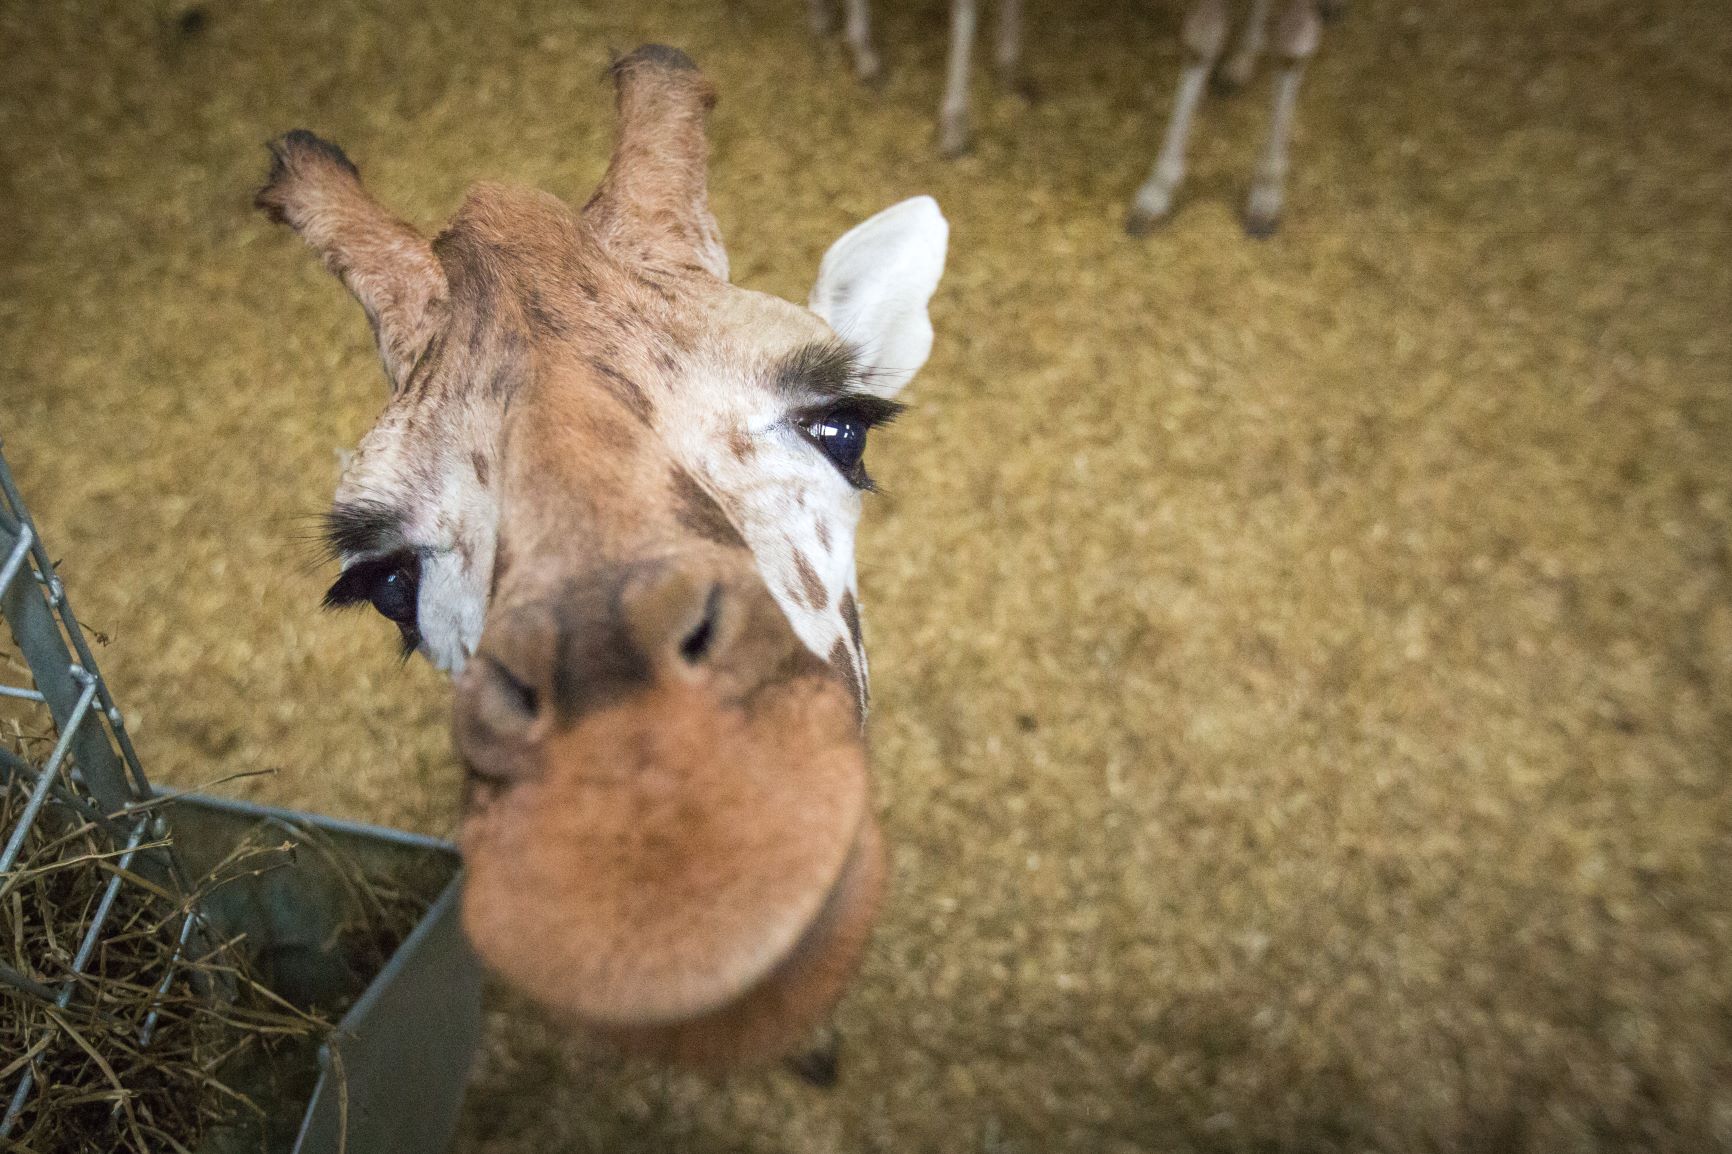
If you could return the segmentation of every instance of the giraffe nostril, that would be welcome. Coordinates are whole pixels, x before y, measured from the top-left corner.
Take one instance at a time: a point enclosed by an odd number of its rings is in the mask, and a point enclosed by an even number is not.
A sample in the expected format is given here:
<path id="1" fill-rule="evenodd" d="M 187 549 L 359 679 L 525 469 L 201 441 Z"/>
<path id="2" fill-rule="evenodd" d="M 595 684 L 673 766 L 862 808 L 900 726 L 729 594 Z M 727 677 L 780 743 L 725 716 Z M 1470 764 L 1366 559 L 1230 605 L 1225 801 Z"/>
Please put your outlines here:
<path id="1" fill-rule="evenodd" d="M 533 771 L 533 748 L 545 729 L 543 718 L 544 693 L 521 678 L 496 655 L 484 652 L 477 654 L 459 680 L 454 717 L 455 735 L 460 753 L 472 774 L 498 781 L 516 780 Z"/>
<path id="2" fill-rule="evenodd" d="M 466 677 L 461 699 L 462 711 L 469 723 L 468 731 L 478 742 L 518 742 L 529 734 L 539 713 L 542 697 L 535 687 L 521 679 L 496 657 L 484 653 L 475 659 L 472 676 Z"/>
<path id="3" fill-rule="evenodd" d="M 709 656 L 716 638 L 716 624 L 721 597 L 721 585 L 711 586 L 706 600 L 701 618 L 686 634 L 679 645 L 680 656 L 689 664 L 697 665 Z"/>
<path id="4" fill-rule="evenodd" d="M 630 579 L 623 595 L 623 616 L 632 646 L 653 668 L 690 676 L 698 667 L 721 660 L 737 631 L 727 586 L 711 574 L 665 564 L 642 569 Z"/>
<path id="5" fill-rule="evenodd" d="M 539 709 L 539 695 L 533 687 L 513 674 L 507 667 L 496 659 L 488 657 L 487 661 L 492 685 L 500 702 L 521 715 L 532 718 Z"/>

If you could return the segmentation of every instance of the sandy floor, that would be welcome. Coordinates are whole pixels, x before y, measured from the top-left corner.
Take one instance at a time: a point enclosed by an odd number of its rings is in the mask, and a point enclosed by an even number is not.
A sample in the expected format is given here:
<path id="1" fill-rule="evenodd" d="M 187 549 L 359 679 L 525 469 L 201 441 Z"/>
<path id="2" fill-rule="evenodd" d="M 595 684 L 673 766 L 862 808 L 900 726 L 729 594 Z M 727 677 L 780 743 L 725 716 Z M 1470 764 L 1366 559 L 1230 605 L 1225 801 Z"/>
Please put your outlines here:
<path id="1" fill-rule="evenodd" d="M 876 95 L 853 86 L 837 46 L 808 43 L 800 0 L 623 3 L 378 0 L 364 8 L 211 1 L 203 29 L 186 35 L 160 1 L 86 11 L 0 4 L 0 434 L 87 620 L 113 638 L 101 654 L 155 777 L 184 786 L 247 768 L 281 772 L 225 789 L 355 817 L 446 833 L 458 796 L 439 678 L 393 660 L 389 625 L 315 612 L 327 579 L 304 534 L 384 393 L 361 315 L 291 239 L 248 209 L 269 134 L 303 123 L 344 143 L 385 200 L 432 226 L 475 177 L 511 178 L 582 198 L 604 165 L 612 113 L 599 75 L 609 49 L 655 38 L 686 46 L 720 83 L 713 199 L 741 282 L 801 298 L 825 244 L 852 221 L 909 193 L 937 194 L 955 228 L 932 362 L 910 393 L 918 406 L 878 444 L 861 563 L 875 678 L 879 801 L 894 850 L 894 898 L 857 991 L 844 1006 L 845 1082 L 827 1095 L 775 1074 L 717 1086 L 592 1059 L 501 998 L 459 1148 L 474 1151 L 1732 1150 L 1732 11 L 1720 0 L 1363 2 L 1329 34 L 1303 96 L 1290 224 L 1273 242 L 1244 241 L 1233 219 L 1264 117 L 1264 88 L 1204 108 L 1187 205 L 1166 232 L 1134 244 L 1118 228 L 1170 102 L 1177 6 L 1031 3 L 1038 107 L 980 90 L 977 153 L 947 165 L 931 149 L 944 16 L 939 0 L 880 4 L 892 82 Z"/>

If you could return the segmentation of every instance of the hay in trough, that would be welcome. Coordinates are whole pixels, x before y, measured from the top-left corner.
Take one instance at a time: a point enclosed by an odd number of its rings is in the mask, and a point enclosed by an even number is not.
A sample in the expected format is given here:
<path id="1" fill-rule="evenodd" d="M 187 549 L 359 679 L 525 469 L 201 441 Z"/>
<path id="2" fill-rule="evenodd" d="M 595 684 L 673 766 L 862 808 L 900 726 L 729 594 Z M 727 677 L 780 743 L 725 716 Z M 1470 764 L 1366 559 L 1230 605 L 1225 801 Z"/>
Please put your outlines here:
<path id="1" fill-rule="evenodd" d="M 99 815 L 73 779 L 65 779 L 28 830 L 16 867 L 0 877 L 0 1055 L 0 1089 L 9 1101 L 24 1077 L 32 1079 L 9 1139 L 20 1151 L 190 1152 L 217 1128 L 251 1136 L 297 1122 L 316 1075 L 315 1052 L 347 1004 L 385 964 L 425 911 L 428 901 L 411 885 L 371 876 L 327 838 L 297 827 L 291 840 L 272 822 L 262 822 L 232 847 L 220 863 L 183 894 L 138 866 L 164 860 L 172 842 L 150 804 L 110 818 Z M 346 889 L 345 911 L 328 944 L 357 977 L 348 994 L 318 1005 L 297 1004 L 266 982 L 269 965 L 245 934 L 217 936 L 207 920 L 187 920 L 223 887 L 287 866 L 308 849 L 323 856 Z M 27 764 L 47 739 L 12 721 L 12 754 L 0 775 L 0 833 L 16 829 L 34 780 Z M 86 965 L 74 968 L 84 938 L 99 917 L 102 922 Z M 128 833 L 142 818 L 150 835 L 128 854 Z M 117 875 L 121 880 L 103 914 L 105 895 Z"/>
<path id="2" fill-rule="evenodd" d="M 181 896 L 121 866 L 126 847 L 115 826 L 91 816 L 70 798 L 55 798 L 29 831 L 17 866 L 0 880 L 0 939 L 5 965 L 36 989 L 0 985 L 0 1051 L 11 1056 L 0 1075 L 9 1096 L 26 1071 L 34 1077 L 11 1136 L 23 1149 L 39 1151 L 177 1151 L 194 1149 L 208 1130 L 242 1111 L 262 1115 L 263 1107 L 230 1084 L 227 1070 L 270 1064 L 246 1062 L 249 1057 L 274 1058 L 327 1028 L 321 1019 L 298 1010 L 252 979 L 243 944 L 232 940 L 182 954 L 181 927 L 198 894 Z M 74 956 L 113 876 L 125 872 L 84 973 L 73 972 Z M 0 829 L 13 830 L 28 794 L 26 777 L 13 772 L 0 788 Z M 245 871 L 263 847 L 247 847 L 236 852 L 231 868 Z M 141 843 L 144 854 L 166 850 L 166 837 Z M 63 1007 L 48 995 L 71 983 L 71 997 Z"/>

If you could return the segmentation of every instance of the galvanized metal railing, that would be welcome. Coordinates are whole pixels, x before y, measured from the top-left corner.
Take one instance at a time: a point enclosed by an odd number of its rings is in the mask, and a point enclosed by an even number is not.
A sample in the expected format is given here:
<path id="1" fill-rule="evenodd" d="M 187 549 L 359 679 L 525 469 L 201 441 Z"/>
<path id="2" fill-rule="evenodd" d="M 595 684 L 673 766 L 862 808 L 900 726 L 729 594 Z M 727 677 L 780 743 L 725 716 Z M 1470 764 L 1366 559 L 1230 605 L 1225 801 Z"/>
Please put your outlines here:
<path id="1" fill-rule="evenodd" d="M 32 826 L 38 821 L 50 797 L 109 829 L 121 853 L 74 952 L 69 975 L 51 987 L 0 962 L 0 981 L 67 1009 L 104 933 L 110 912 L 129 875 L 178 883 L 174 860 L 159 844 L 165 831 L 156 810 L 145 805 L 152 797 L 120 712 L 100 672 L 50 557 L 34 525 L 4 457 L 0 454 L 0 610 L 30 671 L 33 686 L 0 684 L 0 697 L 39 704 L 51 716 L 58 739 L 41 766 L 0 748 L 0 773 L 30 782 L 26 803 L 0 852 L 0 881 L 15 868 Z M 0 1140 L 8 1136 L 28 1102 L 35 1083 L 34 1069 L 26 1063 L 0 1117 Z M 139 1044 L 147 1044 L 157 1022 L 154 1010 L 139 1027 Z M 197 920 L 186 915 L 178 933 L 183 948 Z"/>

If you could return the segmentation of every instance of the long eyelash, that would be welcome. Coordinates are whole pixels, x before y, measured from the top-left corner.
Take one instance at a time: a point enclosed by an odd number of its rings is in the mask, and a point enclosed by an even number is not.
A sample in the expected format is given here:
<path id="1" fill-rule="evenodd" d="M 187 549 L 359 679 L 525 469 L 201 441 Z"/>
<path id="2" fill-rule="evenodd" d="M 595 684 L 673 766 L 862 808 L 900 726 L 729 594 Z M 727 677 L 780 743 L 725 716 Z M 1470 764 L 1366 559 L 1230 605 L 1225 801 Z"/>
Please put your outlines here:
<path id="1" fill-rule="evenodd" d="M 835 337 L 801 346 L 782 362 L 777 373 L 779 383 L 791 393 L 810 391 L 824 396 L 839 397 L 857 388 L 868 380 L 872 372 L 864 366 L 856 349 L 841 339 Z"/>
<path id="2" fill-rule="evenodd" d="M 806 407 L 795 414 L 795 419 L 802 424 L 837 415 L 844 415 L 861 421 L 869 430 L 890 424 L 908 408 L 905 404 L 864 393 L 852 393 L 823 404 Z"/>
<path id="3" fill-rule="evenodd" d="M 321 516 L 320 536 L 323 540 L 327 560 L 401 543 L 402 512 L 380 501 L 363 500 L 333 508 Z"/>
<path id="4" fill-rule="evenodd" d="M 815 412 L 814 416 L 842 413 L 860 420 L 870 429 L 888 425 L 906 410 L 907 405 L 870 394 L 851 393 Z"/>

